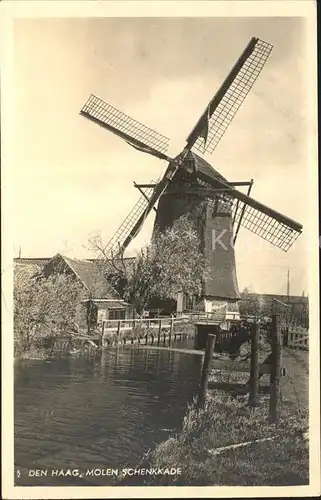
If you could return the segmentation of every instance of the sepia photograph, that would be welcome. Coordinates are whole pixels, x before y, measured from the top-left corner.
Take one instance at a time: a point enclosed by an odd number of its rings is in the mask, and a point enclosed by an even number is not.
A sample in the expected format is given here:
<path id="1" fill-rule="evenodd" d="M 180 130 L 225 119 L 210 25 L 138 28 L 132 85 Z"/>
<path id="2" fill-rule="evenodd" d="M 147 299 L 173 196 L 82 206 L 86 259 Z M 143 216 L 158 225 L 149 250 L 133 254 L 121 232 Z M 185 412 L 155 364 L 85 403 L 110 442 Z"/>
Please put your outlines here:
<path id="1" fill-rule="evenodd" d="M 314 2 L 296 2 L 301 11 L 273 13 L 253 2 L 247 15 L 239 8 L 208 14 L 194 2 L 163 2 L 172 6 L 163 12 L 158 2 L 119 2 L 115 12 L 107 7 L 114 2 L 70 2 L 64 15 L 53 8 L 17 9 L 6 26 L 8 46 L 1 72 L 6 81 L 2 95 L 3 217 L 2 234 L 7 234 L 2 261 L 2 304 L 8 326 L 4 326 L 7 370 L 13 385 L 6 384 L 7 444 L 5 478 L 11 489 L 6 498 L 88 498 L 133 495 L 128 487 L 144 487 L 141 494 L 148 496 L 149 487 L 161 487 L 150 496 L 167 496 L 171 486 L 178 497 L 189 486 L 196 497 L 219 495 L 220 489 L 204 491 L 203 487 L 235 487 L 223 496 L 263 496 L 241 487 L 273 487 L 267 494 L 275 496 L 275 487 L 288 487 L 292 496 L 320 492 L 319 467 L 319 401 L 311 401 L 312 385 L 319 395 L 318 222 L 316 135 L 316 102 Z M 72 4 L 106 4 L 100 9 L 72 8 Z M 284 488 L 277 496 L 288 496 Z"/>

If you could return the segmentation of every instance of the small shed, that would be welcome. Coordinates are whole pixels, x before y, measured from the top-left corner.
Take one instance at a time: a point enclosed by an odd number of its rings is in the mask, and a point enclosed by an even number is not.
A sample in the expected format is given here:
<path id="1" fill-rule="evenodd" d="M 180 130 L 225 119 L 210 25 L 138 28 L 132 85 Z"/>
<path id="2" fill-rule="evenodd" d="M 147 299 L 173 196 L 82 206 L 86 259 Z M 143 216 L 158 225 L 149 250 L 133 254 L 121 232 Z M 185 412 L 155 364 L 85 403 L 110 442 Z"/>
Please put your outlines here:
<path id="1" fill-rule="evenodd" d="M 83 290 L 83 293 L 81 301 L 82 307 L 80 307 L 77 319 L 80 327 L 95 327 L 102 323 L 103 320 L 112 319 L 126 319 L 130 315 L 131 309 L 128 303 L 124 301 L 113 287 L 104 276 L 102 267 L 94 261 L 69 258 L 60 254 L 56 254 L 53 258 L 48 261 L 43 268 L 42 272 L 46 277 L 56 273 L 66 273 L 73 276 L 80 284 Z"/>

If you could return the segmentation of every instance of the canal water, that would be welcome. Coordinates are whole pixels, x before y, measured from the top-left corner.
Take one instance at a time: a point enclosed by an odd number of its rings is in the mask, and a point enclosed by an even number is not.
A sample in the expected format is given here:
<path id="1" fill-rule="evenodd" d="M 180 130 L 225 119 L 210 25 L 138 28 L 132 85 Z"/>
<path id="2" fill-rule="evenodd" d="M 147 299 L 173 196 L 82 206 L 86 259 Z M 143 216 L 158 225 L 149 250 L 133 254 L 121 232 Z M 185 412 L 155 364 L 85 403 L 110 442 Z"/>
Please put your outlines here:
<path id="1" fill-rule="evenodd" d="M 54 486 L 107 485 L 112 484 L 113 476 L 103 475 L 107 469 L 121 470 L 125 467 L 135 467 L 142 454 L 180 429 L 187 405 L 191 403 L 198 388 L 202 357 L 194 354 L 144 347 L 123 346 L 106 350 L 95 356 L 68 357 L 46 361 L 30 361 L 18 362 L 15 367 L 15 485 Z M 172 347 L 192 348 L 192 340 L 174 342 Z M 61 468 L 64 472 L 78 469 L 79 476 L 60 475 Z M 97 476 L 86 475 L 88 469 L 98 470 Z"/>

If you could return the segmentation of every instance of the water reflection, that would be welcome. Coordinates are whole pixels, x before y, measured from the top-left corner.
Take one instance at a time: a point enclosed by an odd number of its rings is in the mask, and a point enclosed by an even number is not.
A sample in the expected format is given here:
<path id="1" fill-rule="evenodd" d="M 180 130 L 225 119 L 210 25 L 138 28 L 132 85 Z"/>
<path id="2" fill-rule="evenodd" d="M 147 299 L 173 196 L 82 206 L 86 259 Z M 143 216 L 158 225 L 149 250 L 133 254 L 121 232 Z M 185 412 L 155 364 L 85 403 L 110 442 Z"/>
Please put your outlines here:
<path id="1" fill-rule="evenodd" d="M 107 349 L 98 357 L 84 357 L 61 359 L 50 362 L 26 362 L 15 366 L 15 465 L 24 471 L 17 484 L 56 485 L 80 485 L 80 479 L 55 477 L 28 478 L 26 470 L 33 468 L 68 468 L 111 467 L 118 468 L 129 464 L 134 465 L 142 453 L 168 436 L 168 429 L 178 429 L 186 409 L 186 404 L 191 401 L 198 385 L 202 357 L 177 352 L 129 346 L 121 346 L 117 348 Z M 108 484 L 110 477 L 95 479 L 94 484 Z M 190 342 L 177 342 L 180 347 L 190 347 Z"/>

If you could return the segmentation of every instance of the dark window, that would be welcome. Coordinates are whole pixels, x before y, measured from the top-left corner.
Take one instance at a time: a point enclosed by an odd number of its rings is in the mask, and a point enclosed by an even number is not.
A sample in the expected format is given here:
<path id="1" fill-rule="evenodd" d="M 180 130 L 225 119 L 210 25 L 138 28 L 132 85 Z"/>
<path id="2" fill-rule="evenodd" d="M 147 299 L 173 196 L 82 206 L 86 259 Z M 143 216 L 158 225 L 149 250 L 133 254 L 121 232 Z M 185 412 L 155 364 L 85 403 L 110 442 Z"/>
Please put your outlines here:
<path id="1" fill-rule="evenodd" d="M 190 296 L 186 294 L 184 294 L 184 296 L 183 309 L 186 311 L 191 311 L 195 309 L 196 303 L 196 297 L 194 296 Z"/>
<path id="2" fill-rule="evenodd" d="M 113 309 L 108 311 L 109 314 L 108 319 L 112 320 L 121 319 L 125 319 L 125 309 Z"/>

